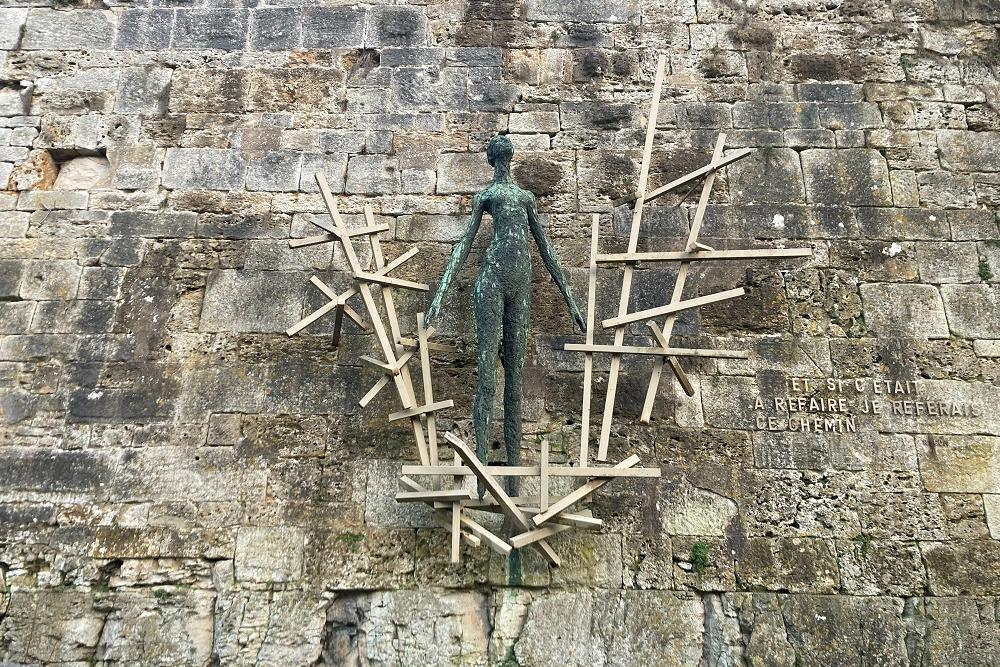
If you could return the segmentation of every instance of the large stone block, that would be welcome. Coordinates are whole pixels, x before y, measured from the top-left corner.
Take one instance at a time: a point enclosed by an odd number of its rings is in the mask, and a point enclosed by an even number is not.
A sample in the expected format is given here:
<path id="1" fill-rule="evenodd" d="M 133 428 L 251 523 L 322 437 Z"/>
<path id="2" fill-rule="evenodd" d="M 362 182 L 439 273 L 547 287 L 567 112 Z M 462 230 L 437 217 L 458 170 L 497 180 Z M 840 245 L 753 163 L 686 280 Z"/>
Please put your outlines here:
<path id="1" fill-rule="evenodd" d="M 115 111 L 119 113 L 136 114 L 162 115 L 166 112 L 172 68 L 147 67 L 127 68 L 123 73 L 115 103 Z"/>
<path id="2" fill-rule="evenodd" d="M 735 163 L 727 168 L 731 201 L 735 203 L 756 203 L 760 202 L 791 203 L 801 203 L 805 201 L 805 193 L 798 153 L 789 148 L 772 148 L 758 151 L 749 157 Z"/>
<path id="3" fill-rule="evenodd" d="M 302 17 L 302 41 L 304 48 L 325 49 L 352 47 L 360 47 L 364 45 L 364 9 L 354 4 L 354 6 L 322 7 L 311 7 L 304 9 Z"/>
<path id="4" fill-rule="evenodd" d="M 180 49 L 205 49 L 238 50 L 245 47 L 247 40 L 248 14 L 246 10 L 233 8 L 229 9 L 177 9 L 172 41 L 172 47 Z"/>
<path id="5" fill-rule="evenodd" d="M 969 172 L 1000 172 L 1000 132 L 982 132 L 962 130 L 938 130 L 936 135 L 942 163 L 946 169 Z"/>
<path id="6" fill-rule="evenodd" d="M 437 192 L 441 194 L 464 193 L 471 193 L 479 191 L 487 185 L 492 177 L 492 169 L 487 162 L 485 154 L 479 153 L 447 153 L 439 156 L 437 174 Z"/>
<path id="7" fill-rule="evenodd" d="M 796 538 L 790 539 L 751 538 L 736 555 L 736 575 L 741 587 L 751 590 L 763 589 L 796 593 L 834 593 L 840 588 L 840 575 L 833 543 L 825 540 Z"/>
<path id="8" fill-rule="evenodd" d="M 865 239 L 885 239 L 890 241 L 911 240 L 946 240 L 950 238 L 948 219 L 945 211 L 907 208 L 874 208 L 864 207 L 856 210 L 859 231 Z"/>
<path id="9" fill-rule="evenodd" d="M 301 529 L 289 527 L 241 527 L 237 535 L 235 558 L 235 576 L 238 581 L 261 582 L 291 582 L 301 579 L 303 567 L 304 533 Z"/>
<path id="10" fill-rule="evenodd" d="M 936 596 L 1000 596 L 1000 541 L 987 539 L 946 542 L 926 542 L 921 545 L 921 551 L 926 564 L 930 593 Z"/>
<path id="11" fill-rule="evenodd" d="M 917 449 L 920 462 L 921 479 L 926 490 L 934 492 L 1000 494 L 1000 438 L 988 436 L 947 436 L 928 435 L 916 437 Z"/>
<path id="12" fill-rule="evenodd" d="M 951 331 L 956 335 L 968 338 L 984 338 L 988 339 L 1000 337 L 1000 285 L 977 284 L 973 285 L 953 285 L 941 285 L 941 292 Z"/>
<path id="13" fill-rule="evenodd" d="M 867 328 L 879 336 L 891 338 L 945 338 L 949 336 L 948 321 L 945 316 L 945 309 L 937 289 L 930 285 L 895 284 L 889 283 L 864 284 L 860 288 Z"/>
<path id="14" fill-rule="evenodd" d="M 0 49 L 9 50 L 13 50 L 17 48 L 21 38 L 22 32 L 28 13 L 28 8 L 14 8 L 10 9 L 0 9 Z"/>
<path id="15" fill-rule="evenodd" d="M 395 194 L 401 191 L 401 180 L 398 158 L 376 155 L 358 155 L 350 158 L 347 169 L 346 190 L 347 194 Z"/>
<path id="16" fill-rule="evenodd" d="M 96 50 L 112 48 L 115 34 L 114 15 L 111 11 L 75 9 L 71 11 L 62 11 L 38 8 L 29 11 L 20 47 L 24 49 L 67 50 Z"/>
<path id="17" fill-rule="evenodd" d="M 810 203 L 860 206 L 892 206 L 892 200 L 888 169 L 885 160 L 878 151 L 858 148 L 838 150 L 814 149 L 803 151 L 801 156 L 807 196 Z"/>
<path id="18" fill-rule="evenodd" d="M 45 299 L 66 300 L 75 298 L 82 269 L 75 261 L 63 260 L 36 260 L 29 263 L 23 272 L 20 289 L 20 297 L 26 299 Z"/>
<path id="19" fill-rule="evenodd" d="M 560 22 L 564 21 L 581 22 L 599 22 L 626 23 L 637 13 L 638 7 L 635 0 L 613 0 L 609 2 L 604 2 L 600 0 L 529 0 L 526 4 L 526 16 L 529 21 L 543 21 Z"/>
<path id="20" fill-rule="evenodd" d="M 261 158 L 252 159 L 249 164 L 246 179 L 246 186 L 248 190 L 263 191 L 295 191 L 299 189 L 300 175 L 302 158 L 299 151 L 279 150 L 269 152 Z"/>
<path id="21" fill-rule="evenodd" d="M 278 51 L 293 49 L 301 44 L 301 15 L 299 10 L 294 8 L 265 8 L 254 10 L 251 15 L 251 48 L 259 50 L 269 50 Z"/>
<path id="22" fill-rule="evenodd" d="M 246 168 L 245 158 L 240 151 L 225 149 L 197 148 L 171 148 L 166 151 L 161 184 L 168 189 L 237 190 L 243 187 Z"/>
<path id="23" fill-rule="evenodd" d="M 427 18 L 421 7 L 395 6 L 377 6 L 369 9 L 366 14 L 364 42 L 368 47 L 402 46 L 419 46 L 425 44 L 427 33 Z"/>
<path id="24" fill-rule="evenodd" d="M 164 49 L 169 46 L 174 22 L 175 14 L 173 9 L 126 9 L 121 13 L 119 21 L 116 48 L 120 50 L 155 50 Z"/>
<path id="25" fill-rule="evenodd" d="M 284 331 L 298 320 L 302 314 L 302 296 L 307 282 L 301 273 L 270 271 L 217 270 L 208 275 L 199 329 L 203 331 L 247 331 L 270 332 Z"/>

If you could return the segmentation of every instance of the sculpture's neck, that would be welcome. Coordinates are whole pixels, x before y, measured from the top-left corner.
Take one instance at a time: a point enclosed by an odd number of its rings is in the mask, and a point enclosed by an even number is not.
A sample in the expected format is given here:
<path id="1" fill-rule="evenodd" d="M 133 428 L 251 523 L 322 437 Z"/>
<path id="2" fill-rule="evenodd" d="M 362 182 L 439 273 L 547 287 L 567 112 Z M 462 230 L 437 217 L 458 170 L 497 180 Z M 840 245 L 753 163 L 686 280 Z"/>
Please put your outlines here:
<path id="1" fill-rule="evenodd" d="M 510 164 L 498 161 L 495 167 L 493 183 L 500 183 L 507 184 L 514 183 L 510 173 Z"/>

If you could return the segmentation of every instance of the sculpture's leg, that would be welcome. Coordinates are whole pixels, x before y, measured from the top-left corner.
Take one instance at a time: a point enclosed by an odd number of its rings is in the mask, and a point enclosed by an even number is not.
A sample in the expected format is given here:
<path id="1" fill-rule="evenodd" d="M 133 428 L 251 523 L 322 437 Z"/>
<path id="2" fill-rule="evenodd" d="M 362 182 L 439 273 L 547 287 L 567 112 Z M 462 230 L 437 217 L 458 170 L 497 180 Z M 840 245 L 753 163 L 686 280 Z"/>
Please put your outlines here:
<path id="1" fill-rule="evenodd" d="M 478 385 L 474 403 L 473 418 L 475 432 L 477 456 L 484 464 L 488 464 L 487 454 L 492 416 L 492 408 L 496 390 L 496 366 L 503 307 L 503 297 L 495 279 L 489 274 L 480 276 L 475 285 L 475 306 L 478 360 Z"/>
<path id="2" fill-rule="evenodd" d="M 519 465 L 522 428 L 523 370 L 527 347 L 527 335 L 530 317 L 530 284 L 526 286 L 506 302 L 503 320 L 503 362 L 505 378 L 504 391 L 504 437 L 508 466 Z M 507 490 L 510 495 L 517 495 L 516 477 L 507 477 Z"/>

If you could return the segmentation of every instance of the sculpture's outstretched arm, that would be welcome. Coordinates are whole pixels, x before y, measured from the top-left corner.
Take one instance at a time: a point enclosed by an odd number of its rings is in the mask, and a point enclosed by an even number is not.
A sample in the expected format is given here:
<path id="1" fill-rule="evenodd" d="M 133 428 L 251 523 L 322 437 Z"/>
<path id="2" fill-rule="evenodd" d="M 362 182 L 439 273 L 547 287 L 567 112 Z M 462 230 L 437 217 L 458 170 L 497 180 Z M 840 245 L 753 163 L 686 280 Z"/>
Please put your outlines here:
<path id="1" fill-rule="evenodd" d="M 424 322 L 427 327 L 439 314 L 440 306 L 454 276 L 461 268 L 467 258 L 481 222 L 484 211 L 484 205 L 481 192 L 473 197 L 473 209 L 468 227 L 459 242 L 454 246 L 446 268 L 443 274 L 432 302 L 425 315 Z"/>
<path id="2" fill-rule="evenodd" d="M 545 234 L 537 215 L 535 196 L 529 193 L 530 199 L 527 207 L 529 226 L 539 250 L 541 257 L 546 268 L 561 291 L 572 318 L 581 332 L 586 332 L 586 323 L 577 306 L 572 294 L 571 289 L 554 248 Z"/>

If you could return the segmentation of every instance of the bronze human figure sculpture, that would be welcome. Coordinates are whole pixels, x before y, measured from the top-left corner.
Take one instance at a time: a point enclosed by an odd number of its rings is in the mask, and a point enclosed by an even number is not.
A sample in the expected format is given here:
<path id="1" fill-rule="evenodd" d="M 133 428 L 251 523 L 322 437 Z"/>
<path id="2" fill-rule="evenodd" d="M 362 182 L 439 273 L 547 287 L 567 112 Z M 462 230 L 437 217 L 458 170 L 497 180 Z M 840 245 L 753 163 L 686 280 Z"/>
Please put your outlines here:
<path id="1" fill-rule="evenodd" d="M 495 170 L 492 182 L 473 198 L 473 208 L 469 225 L 460 241 L 455 245 L 433 300 L 425 316 L 427 325 L 438 315 L 443 298 L 456 274 L 467 258 L 484 213 L 489 213 L 493 221 L 493 238 L 484 254 L 474 293 L 478 358 L 478 386 L 475 398 L 473 416 L 478 459 L 486 463 L 492 417 L 492 406 L 496 390 L 496 359 L 502 331 L 502 362 L 504 369 L 504 438 L 508 465 L 518 465 L 522 431 L 523 369 L 527 345 L 532 267 L 528 233 L 533 237 L 545 266 L 561 291 L 576 326 L 584 332 L 586 324 L 575 302 L 554 248 L 546 236 L 538 218 L 534 195 L 514 184 L 509 171 L 514 147 L 507 137 L 500 135 L 490 140 L 486 152 L 488 162 Z"/>

